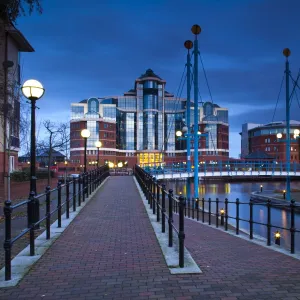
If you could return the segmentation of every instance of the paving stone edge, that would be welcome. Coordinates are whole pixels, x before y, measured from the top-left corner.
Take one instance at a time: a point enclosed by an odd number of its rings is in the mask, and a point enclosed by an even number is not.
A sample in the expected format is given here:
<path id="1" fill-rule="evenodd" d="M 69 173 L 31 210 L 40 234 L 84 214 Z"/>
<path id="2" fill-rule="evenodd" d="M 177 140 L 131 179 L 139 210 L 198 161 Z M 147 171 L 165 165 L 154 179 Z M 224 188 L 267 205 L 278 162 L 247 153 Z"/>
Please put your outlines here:
<path id="1" fill-rule="evenodd" d="M 178 242 L 177 235 L 174 234 L 173 247 L 168 247 L 168 224 L 166 220 L 166 228 L 165 233 L 161 233 L 161 222 L 157 222 L 156 217 L 153 213 L 148 204 L 148 200 L 145 197 L 134 175 L 133 178 L 138 190 L 142 201 L 144 205 L 155 234 L 162 251 L 164 257 L 167 265 L 171 274 L 198 274 L 203 272 L 201 270 L 194 260 L 189 252 L 185 247 L 184 252 L 184 257 L 185 267 L 180 269 L 179 265 L 179 261 Z"/>

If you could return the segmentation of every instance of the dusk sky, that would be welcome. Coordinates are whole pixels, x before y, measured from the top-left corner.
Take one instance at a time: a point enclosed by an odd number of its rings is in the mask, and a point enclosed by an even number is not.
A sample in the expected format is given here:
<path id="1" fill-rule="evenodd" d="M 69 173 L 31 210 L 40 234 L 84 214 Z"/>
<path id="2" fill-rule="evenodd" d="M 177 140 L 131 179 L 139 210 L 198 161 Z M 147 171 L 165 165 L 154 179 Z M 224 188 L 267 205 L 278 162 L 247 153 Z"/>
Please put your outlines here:
<path id="1" fill-rule="evenodd" d="M 17 26 L 33 46 L 36 52 L 22 54 L 21 65 L 23 73 L 22 80 L 34 78 L 42 82 L 46 90 L 44 97 L 37 103 L 40 108 L 37 112 L 39 120 L 48 119 L 67 122 L 70 116 L 70 104 L 93 96 L 100 97 L 114 95 L 121 95 L 133 87 L 135 79 L 150 68 L 167 82 L 166 90 L 176 95 L 184 68 L 186 57 L 186 50 L 183 45 L 185 40 L 194 38 L 190 30 L 193 24 L 199 24 L 202 29 L 199 39 L 201 53 L 212 94 L 211 100 L 200 65 L 199 70 L 200 93 L 203 101 L 212 101 L 220 106 L 229 108 L 230 138 L 230 157 L 238 157 L 240 150 L 240 137 L 241 125 L 246 122 L 259 123 L 271 123 L 284 71 L 285 61 L 282 51 L 286 46 L 292 50 L 290 61 L 292 76 L 296 79 L 300 66 L 300 40 L 299 36 L 300 20 L 300 0 L 292 0 L 142 0 L 137 1 L 123 0 L 90 0 L 82 1 L 42 0 L 43 14 L 18 18 Z M 283 86 L 274 121 L 285 120 L 285 86 Z M 296 98 L 292 102 L 291 118 L 299 120 L 299 105 Z M 182 96 L 187 96 L 184 89 Z M 300 89 L 298 95 L 300 102 Z"/>

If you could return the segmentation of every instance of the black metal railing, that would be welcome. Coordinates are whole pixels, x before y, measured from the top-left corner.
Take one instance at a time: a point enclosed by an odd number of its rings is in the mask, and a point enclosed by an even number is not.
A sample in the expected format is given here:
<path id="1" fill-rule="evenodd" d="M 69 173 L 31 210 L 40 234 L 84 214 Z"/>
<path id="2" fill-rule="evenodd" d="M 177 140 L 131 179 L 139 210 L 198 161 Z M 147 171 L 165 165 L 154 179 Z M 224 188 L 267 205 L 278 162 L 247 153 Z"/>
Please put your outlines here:
<path id="1" fill-rule="evenodd" d="M 156 213 L 157 222 L 161 222 L 161 227 L 162 233 L 166 233 L 166 219 L 168 222 L 168 246 L 173 248 L 173 230 L 177 233 L 178 238 L 179 250 L 179 264 L 180 268 L 184 268 L 184 241 L 185 237 L 184 226 L 184 222 L 185 200 L 181 194 L 177 199 L 173 196 L 173 191 L 171 188 L 167 193 L 165 185 L 159 185 L 154 177 L 153 177 L 143 170 L 143 169 L 136 165 L 134 169 L 134 174 L 152 210 L 155 215 Z M 179 214 L 179 229 L 176 228 L 173 222 L 173 212 L 176 206 L 176 212 L 180 213 Z M 166 210 L 166 206 L 168 206 L 168 215 Z M 166 196 L 169 198 L 166 204 Z"/>
<path id="2" fill-rule="evenodd" d="M 76 205 L 81 206 L 81 203 L 102 183 L 105 178 L 109 176 L 109 172 L 108 167 L 104 166 L 85 173 L 80 174 L 78 178 L 68 179 L 65 184 L 58 182 L 57 188 L 52 189 L 48 185 L 45 190 L 45 193 L 37 195 L 33 192 L 30 193 L 29 199 L 14 205 L 12 205 L 11 201 L 5 201 L 4 209 L 5 223 L 5 240 L 4 244 L 5 256 L 5 280 L 11 280 L 11 253 L 13 244 L 29 232 L 30 256 L 35 256 L 35 229 L 37 229 L 42 222 L 46 222 L 46 239 L 50 239 L 50 234 L 51 216 L 57 212 L 57 220 L 58 228 L 61 228 L 62 218 L 62 209 L 65 208 L 66 219 L 69 219 L 70 215 L 70 205 L 72 205 L 74 211 L 76 211 Z M 28 222 L 29 226 L 16 236 L 12 238 L 12 214 L 14 210 L 23 206 L 27 206 Z M 40 215 L 40 200 L 42 197 L 46 197 L 46 212 L 44 218 L 35 218 Z M 51 196 L 57 191 L 57 207 L 51 211 Z M 65 201 L 62 200 L 62 188 L 65 187 Z M 72 189 L 72 195 L 70 195 L 70 189 Z"/>
<path id="3" fill-rule="evenodd" d="M 238 236 L 241 233 L 240 222 L 245 222 L 249 224 L 249 232 L 243 230 L 243 233 L 249 235 L 249 239 L 253 239 L 254 230 L 253 228 L 255 224 L 259 225 L 266 226 L 266 240 L 269 247 L 272 243 L 272 229 L 277 230 L 274 234 L 274 240 L 275 244 L 280 245 L 281 234 L 279 230 L 290 231 L 290 250 L 291 254 L 295 254 L 295 234 L 300 232 L 300 230 L 295 228 L 295 213 L 300 213 L 300 205 L 295 203 L 294 199 L 287 204 L 282 204 L 274 203 L 269 199 L 265 201 L 260 201 L 258 202 L 251 198 L 249 202 L 241 202 L 238 198 L 234 201 L 230 201 L 226 198 L 224 201 L 220 201 L 217 197 L 215 201 L 210 198 L 207 200 L 203 199 L 194 199 L 188 200 L 186 205 L 184 215 L 189 218 L 198 220 L 199 222 L 201 218 L 202 223 L 207 222 L 210 226 L 212 223 L 212 217 L 214 217 L 214 223 L 216 227 L 223 226 L 225 231 L 228 231 L 228 226 L 232 226 L 232 228 Z M 290 220 L 289 227 L 283 227 L 272 224 L 272 208 L 283 209 L 290 211 Z M 266 208 L 266 222 L 254 221 L 254 207 L 258 206 Z M 249 219 L 243 218 L 240 217 L 240 205 L 249 206 Z M 229 205 L 235 205 L 235 215 L 229 215 Z M 177 208 L 176 205 L 173 209 L 176 214 L 177 212 Z M 212 203 L 216 203 L 214 209 L 212 209 Z M 230 223 L 230 219 L 235 220 L 234 222 Z"/>

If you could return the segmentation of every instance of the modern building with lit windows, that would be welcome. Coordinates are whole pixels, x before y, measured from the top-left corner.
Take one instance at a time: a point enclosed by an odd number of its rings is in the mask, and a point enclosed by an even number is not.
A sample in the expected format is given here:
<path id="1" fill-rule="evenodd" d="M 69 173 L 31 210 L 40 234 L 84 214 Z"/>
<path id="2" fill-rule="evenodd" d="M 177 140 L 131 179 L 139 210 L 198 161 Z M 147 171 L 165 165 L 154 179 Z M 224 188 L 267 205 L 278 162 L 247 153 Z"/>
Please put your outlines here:
<path id="1" fill-rule="evenodd" d="M 263 124 L 251 124 L 247 123 L 242 125 L 243 130 L 240 134 L 242 139 L 241 142 L 241 159 L 248 159 L 252 158 L 258 159 L 263 158 L 254 154 L 260 153 L 260 155 L 271 157 L 276 161 L 286 161 L 286 142 L 287 138 L 286 133 L 286 121 L 279 121 L 261 125 Z M 292 120 L 290 122 L 290 139 L 291 137 L 290 161 L 299 163 L 299 144 L 300 122 Z"/>
<path id="2" fill-rule="evenodd" d="M 185 125 L 186 99 L 176 97 L 165 89 L 166 81 L 161 78 L 150 69 L 135 80 L 134 87 L 121 96 L 99 97 L 93 97 L 71 105 L 71 147 L 70 151 L 71 161 L 83 165 L 84 143 L 80 135 L 80 131 L 85 128 L 91 130 L 91 136 L 88 140 L 87 149 L 87 161 L 91 162 L 97 160 L 97 149 L 94 142 L 99 140 L 103 143 L 100 152 L 100 164 L 111 161 L 115 164 L 127 162 L 128 166 L 132 166 L 137 163 L 142 165 L 147 164 L 159 164 L 166 162 L 186 160 L 186 142 L 176 138 L 176 131 L 181 129 Z M 216 160 L 228 158 L 228 110 L 210 102 L 206 102 L 199 109 L 199 131 L 208 131 L 208 138 L 199 138 L 199 159 L 212 159 Z M 193 120 L 193 103 L 191 104 L 191 120 Z M 194 145 L 192 143 L 192 155 Z"/>

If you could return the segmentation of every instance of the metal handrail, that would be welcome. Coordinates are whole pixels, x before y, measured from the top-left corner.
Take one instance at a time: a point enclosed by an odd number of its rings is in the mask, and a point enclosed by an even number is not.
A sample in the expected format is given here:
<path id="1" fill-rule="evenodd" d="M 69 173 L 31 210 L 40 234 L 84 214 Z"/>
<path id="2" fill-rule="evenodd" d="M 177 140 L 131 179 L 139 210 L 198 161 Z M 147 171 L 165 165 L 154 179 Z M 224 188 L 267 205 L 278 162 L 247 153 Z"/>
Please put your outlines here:
<path id="1" fill-rule="evenodd" d="M 51 216 L 58 211 L 57 221 L 59 229 L 61 225 L 62 208 L 66 206 L 66 218 L 69 219 L 70 205 L 70 201 L 73 200 L 73 211 L 76 211 L 76 201 L 78 198 L 78 206 L 81 206 L 81 198 L 83 203 L 87 197 L 102 183 L 105 178 L 109 176 L 109 171 L 107 166 L 103 166 L 85 173 L 80 174 L 78 178 L 73 178 L 73 180 L 68 180 L 63 186 L 59 180 L 57 187 L 53 189 L 47 186 L 44 193 L 37 195 L 33 192 L 30 193 L 29 199 L 14 205 L 13 206 L 10 200 L 5 201 L 4 209 L 5 221 L 5 239 L 4 243 L 5 257 L 5 280 L 11 280 L 11 252 L 13 244 L 19 239 L 29 232 L 30 234 L 30 255 L 35 256 L 35 240 L 34 231 L 42 222 L 46 221 L 46 239 L 50 239 L 50 234 Z M 12 238 L 12 213 L 14 209 L 27 205 L 28 219 L 28 228 L 24 229 L 20 234 Z M 46 213 L 43 218 L 39 218 L 39 212 L 40 208 L 39 199 L 44 196 L 46 196 Z M 51 195 L 53 192 L 57 192 L 57 207 L 51 211 Z M 62 202 L 62 187 L 66 187 L 66 196 L 65 201 Z M 72 196 L 70 194 L 70 186 L 73 186 Z M 35 223 L 36 217 L 38 216 L 37 220 Z"/>
<path id="2" fill-rule="evenodd" d="M 171 189 L 167 192 L 164 185 L 159 185 L 154 177 L 150 176 L 147 172 L 140 167 L 136 165 L 134 169 L 134 174 L 147 200 L 150 207 L 157 218 L 157 222 L 160 222 L 160 216 L 161 218 L 162 233 L 166 233 L 166 218 L 168 222 L 168 246 L 173 248 L 173 230 L 177 233 L 179 244 L 179 264 L 180 268 L 184 268 L 184 241 L 185 237 L 184 226 L 184 214 L 185 200 L 181 194 L 178 199 L 175 198 Z M 173 222 L 173 206 L 179 208 L 179 228 L 177 228 Z M 168 195 L 168 205 L 169 211 L 167 215 L 166 208 L 166 195 Z M 160 195 L 161 197 L 161 203 L 160 200 Z"/>

